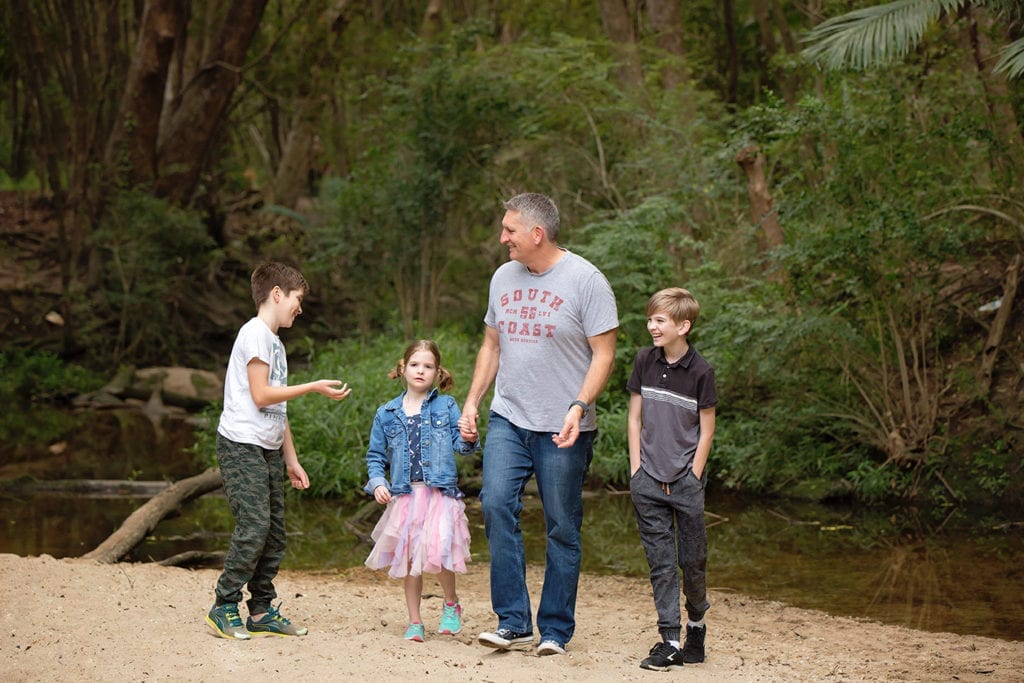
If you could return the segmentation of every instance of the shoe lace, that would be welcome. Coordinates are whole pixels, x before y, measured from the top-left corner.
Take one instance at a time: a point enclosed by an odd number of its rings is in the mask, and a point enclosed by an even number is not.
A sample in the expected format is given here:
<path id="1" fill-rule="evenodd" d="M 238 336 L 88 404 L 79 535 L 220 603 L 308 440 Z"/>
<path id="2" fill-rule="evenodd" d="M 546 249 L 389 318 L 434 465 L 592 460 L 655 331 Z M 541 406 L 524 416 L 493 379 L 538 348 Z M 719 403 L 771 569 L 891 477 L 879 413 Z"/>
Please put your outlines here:
<path id="1" fill-rule="evenodd" d="M 279 610 L 281 603 L 279 603 L 277 607 L 270 605 L 267 610 L 267 615 L 273 620 L 281 623 L 285 625 L 289 625 L 291 623 L 290 620 L 285 617 L 281 614 Z"/>
<path id="2" fill-rule="evenodd" d="M 649 652 L 650 655 L 662 655 L 666 657 L 670 657 L 675 653 L 675 648 L 666 642 L 662 641 L 654 645 Z"/>
<path id="3" fill-rule="evenodd" d="M 456 605 L 449 605 L 445 604 L 443 608 L 443 613 L 442 617 L 446 619 L 452 619 L 456 618 L 457 614 Z"/>
<path id="4" fill-rule="evenodd" d="M 242 623 L 239 612 L 236 606 L 228 605 L 223 608 L 223 612 L 228 622 L 229 626 L 237 628 L 241 627 Z"/>

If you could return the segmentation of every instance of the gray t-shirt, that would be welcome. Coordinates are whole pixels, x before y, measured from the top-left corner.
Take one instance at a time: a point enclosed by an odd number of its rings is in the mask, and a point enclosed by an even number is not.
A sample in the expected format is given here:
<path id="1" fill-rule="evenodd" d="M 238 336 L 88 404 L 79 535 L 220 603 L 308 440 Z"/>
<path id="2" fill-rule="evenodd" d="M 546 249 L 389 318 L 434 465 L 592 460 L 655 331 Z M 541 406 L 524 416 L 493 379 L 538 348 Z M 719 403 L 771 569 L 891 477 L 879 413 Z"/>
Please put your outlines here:
<path id="1" fill-rule="evenodd" d="M 578 255 L 563 249 L 564 256 L 547 272 L 534 274 L 518 261 L 510 261 L 498 268 L 491 280 L 485 324 L 497 330 L 500 343 L 499 365 L 491 409 L 519 427 L 533 431 L 556 432 L 561 430 L 566 412 L 578 393 L 591 363 L 592 352 L 587 339 L 618 327 L 616 302 L 608 281 L 596 267 Z M 581 431 L 593 431 L 596 427 L 595 413 L 592 409 L 581 422 Z"/>

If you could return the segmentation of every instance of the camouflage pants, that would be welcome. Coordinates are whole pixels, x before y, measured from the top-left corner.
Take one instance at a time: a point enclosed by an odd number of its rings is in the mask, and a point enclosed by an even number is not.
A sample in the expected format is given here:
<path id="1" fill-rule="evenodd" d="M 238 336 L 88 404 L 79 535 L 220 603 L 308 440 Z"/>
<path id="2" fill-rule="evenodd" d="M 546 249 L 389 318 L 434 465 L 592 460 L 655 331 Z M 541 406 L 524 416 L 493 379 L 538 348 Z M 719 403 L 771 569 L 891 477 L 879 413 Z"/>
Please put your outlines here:
<path id="1" fill-rule="evenodd" d="M 273 583 L 285 552 L 285 471 L 282 450 L 269 450 L 253 445 L 237 443 L 217 435 L 216 451 L 227 499 L 236 524 L 224 563 L 224 569 L 216 585 L 216 604 L 239 603 L 243 599 L 242 589 L 247 583 L 250 597 L 247 604 L 250 615 L 264 613 L 277 596 Z"/>

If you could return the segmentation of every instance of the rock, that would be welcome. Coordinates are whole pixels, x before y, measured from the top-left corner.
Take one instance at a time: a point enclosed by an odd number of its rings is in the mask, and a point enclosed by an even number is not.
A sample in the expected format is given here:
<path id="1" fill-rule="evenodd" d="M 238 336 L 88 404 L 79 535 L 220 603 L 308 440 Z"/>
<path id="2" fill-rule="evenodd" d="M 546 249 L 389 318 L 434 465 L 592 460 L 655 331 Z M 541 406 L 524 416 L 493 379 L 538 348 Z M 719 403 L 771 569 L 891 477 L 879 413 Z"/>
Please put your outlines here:
<path id="1" fill-rule="evenodd" d="M 143 385 L 147 398 L 157 383 L 161 384 L 165 401 L 169 403 L 168 395 L 198 400 L 204 402 L 220 400 L 223 395 L 223 382 L 215 373 L 205 370 L 174 366 L 139 368 L 134 375 L 133 383 Z"/>

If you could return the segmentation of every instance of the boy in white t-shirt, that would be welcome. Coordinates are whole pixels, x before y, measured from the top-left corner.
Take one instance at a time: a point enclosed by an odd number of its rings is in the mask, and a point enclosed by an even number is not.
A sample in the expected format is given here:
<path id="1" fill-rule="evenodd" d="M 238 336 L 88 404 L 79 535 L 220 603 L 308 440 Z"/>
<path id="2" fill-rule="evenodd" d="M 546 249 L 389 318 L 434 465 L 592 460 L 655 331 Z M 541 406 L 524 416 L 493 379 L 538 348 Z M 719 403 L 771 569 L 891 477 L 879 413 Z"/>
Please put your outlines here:
<path id="1" fill-rule="evenodd" d="M 314 391 L 337 401 L 346 398 L 351 390 L 337 379 L 323 379 L 295 386 L 287 386 L 287 361 L 284 347 L 277 333 L 281 327 L 290 328 L 298 315 L 309 284 L 298 270 L 280 263 L 270 262 L 258 266 L 251 276 L 252 295 L 259 313 L 240 328 L 231 353 L 225 379 L 224 405 L 218 428 L 216 450 L 225 492 L 236 523 L 207 622 L 221 638 L 249 639 L 253 635 L 305 635 L 309 629 L 294 625 L 271 603 L 277 596 L 273 583 L 285 550 L 285 472 L 296 490 L 308 488 L 310 479 L 298 461 L 286 413 L 286 401 Z M 244 585 L 249 589 L 248 618 L 243 628 L 238 609 Z"/>

